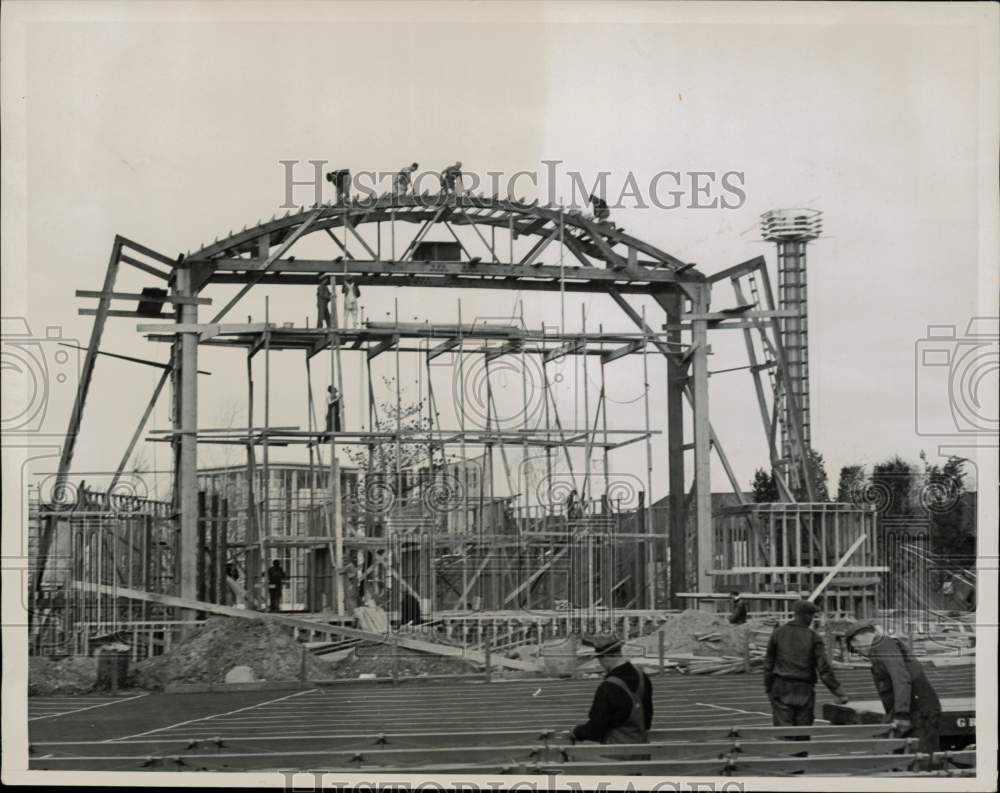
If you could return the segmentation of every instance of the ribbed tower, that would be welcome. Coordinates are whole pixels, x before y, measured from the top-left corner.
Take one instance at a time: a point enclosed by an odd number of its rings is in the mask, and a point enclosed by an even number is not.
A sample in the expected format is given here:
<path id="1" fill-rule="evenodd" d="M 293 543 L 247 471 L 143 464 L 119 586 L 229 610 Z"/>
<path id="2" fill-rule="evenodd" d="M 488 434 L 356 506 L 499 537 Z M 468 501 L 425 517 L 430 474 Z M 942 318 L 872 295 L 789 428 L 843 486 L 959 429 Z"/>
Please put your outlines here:
<path id="1" fill-rule="evenodd" d="M 781 411 L 781 440 L 783 457 L 790 461 L 796 459 L 792 447 L 793 410 L 796 406 L 801 418 L 803 458 L 811 447 L 811 415 L 810 410 L 806 249 L 808 242 L 820 236 L 822 225 L 821 212 L 813 209 L 784 209 L 768 211 L 762 215 L 761 226 L 763 239 L 776 242 L 778 266 L 778 308 L 795 312 L 794 316 L 779 318 L 779 325 L 787 366 L 787 388 L 793 398 L 783 397 Z"/>

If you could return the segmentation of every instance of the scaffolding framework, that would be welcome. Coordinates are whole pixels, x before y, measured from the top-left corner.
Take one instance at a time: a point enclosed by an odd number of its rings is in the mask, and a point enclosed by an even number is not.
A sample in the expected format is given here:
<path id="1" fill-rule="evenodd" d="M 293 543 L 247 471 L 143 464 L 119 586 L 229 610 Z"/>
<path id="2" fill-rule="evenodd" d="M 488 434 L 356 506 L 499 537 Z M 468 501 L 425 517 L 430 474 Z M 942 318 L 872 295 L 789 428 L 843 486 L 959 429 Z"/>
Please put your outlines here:
<path id="1" fill-rule="evenodd" d="M 177 529 L 175 593 L 186 599 L 225 598 L 220 567 L 233 552 L 242 554 L 249 579 L 259 577 L 271 547 L 310 548 L 312 570 L 325 564 L 340 572 L 353 557 L 365 572 L 375 543 L 396 559 L 381 585 L 420 596 L 434 609 L 470 609 L 469 596 L 480 586 L 479 604 L 501 609 L 543 588 L 548 607 L 565 600 L 580 608 L 656 608 L 659 588 L 676 608 L 689 581 L 701 592 L 718 591 L 717 538 L 711 508 L 710 454 L 714 450 L 738 499 L 745 498 L 709 416 L 709 331 L 742 331 L 773 470 L 785 501 L 795 501 L 789 480 L 807 469 L 800 451 L 805 432 L 794 389 L 787 389 L 788 365 L 780 324 L 796 312 L 776 307 L 762 256 L 707 277 L 694 267 L 613 225 L 578 212 L 515 199 L 449 193 L 436 196 L 397 195 L 320 205 L 261 223 L 175 258 L 117 236 L 102 291 L 76 293 L 99 304 L 80 313 L 94 316 L 94 327 L 60 465 L 56 487 L 66 483 L 105 324 L 109 318 L 142 319 L 136 330 L 152 342 L 170 344 L 171 356 L 119 466 L 120 475 L 144 431 L 174 449 L 174 484 L 171 517 Z M 463 322 L 461 302 L 453 319 L 420 323 L 394 320 L 341 328 L 334 298 L 330 327 L 280 327 L 265 314 L 263 323 L 224 321 L 252 287 L 337 285 L 339 278 L 367 287 L 419 287 L 511 290 L 606 295 L 636 329 L 628 334 L 591 327 L 582 311 L 578 331 L 568 331 L 563 309 L 558 329 L 529 329 L 522 320 L 502 326 Z M 360 475 L 370 487 L 390 485 L 394 506 L 385 515 L 343 490 L 338 451 L 353 446 L 369 452 L 386 445 L 419 445 L 466 462 L 470 453 L 485 461 L 480 490 L 462 520 L 479 532 L 450 533 L 441 514 L 407 514 L 406 470 L 367 470 Z M 235 429 L 197 427 L 198 354 L 201 347 L 230 348 L 246 355 L 248 427 Z M 272 449 L 289 447 L 307 449 L 315 499 L 306 535 L 282 538 L 274 530 L 268 487 Z M 341 404 L 336 430 L 317 422 L 310 360 L 328 354 L 333 384 L 343 393 L 344 358 L 355 355 L 367 377 L 368 429 L 347 428 Z M 198 446 L 233 445 L 246 453 L 247 505 L 242 536 L 231 533 L 232 516 L 220 519 L 214 495 L 199 485 Z M 530 504 L 527 487 L 511 479 L 510 460 L 514 453 L 539 455 L 550 478 L 554 459 L 563 456 L 572 474 L 571 450 L 584 455 L 579 514 L 560 514 L 560 502 Z M 538 362 L 545 425 L 500 426 L 489 367 L 510 360 Z M 430 362 L 443 355 L 454 356 L 459 379 L 474 359 L 486 383 L 485 414 L 471 427 L 463 387 L 457 405 L 459 427 L 440 426 Z M 308 399 L 306 427 L 270 425 L 271 354 L 289 351 L 303 353 Z M 644 386 L 643 427 L 609 429 L 605 368 L 626 357 L 642 357 Z M 548 364 L 569 358 L 599 382 L 596 397 L 584 388 L 584 421 L 568 426 L 559 414 L 547 372 Z M 609 454 L 631 444 L 645 444 L 646 481 L 639 505 L 622 512 L 608 491 Z M 649 512 L 653 465 L 650 438 L 661 431 L 667 434 L 670 523 L 668 536 L 654 537 Z M 419 430 L 401 426 L 400 356 L 416 354 L 423 363 L 427 421 Z M 395 357 L 396 428 L 378 428 L 371 365 L 388 354 Z M 331 583 L 312 587 L 310 601 L 346 615 L 345 576 L 334 574 Z M 146 429 L 151 410 L 168 379 L 172 382 L 173 427 Z M 649 405 L 649 357 L 665 361 L 668 395 L 664 406 Z M 427 260 L 425 243 L 433 229 L 446 231 L 458 244 L 458 257 Z M 332 258 L 298 258 L 288 253 L 307 234 L 332 241 Z M 123 264 L 154 280 L 142 293 L 115 292 L 116 277 Z M 35 592 L 40 590 L 56 524 L 40 524 Z M 213 305 L 205 290 L 227 284 L 241 287 L 206 323 L 199 316 L 200 307 Z M 508 509 L 493 487 L 500 474 L 507 480 L 507 495 L 526 494 L 486 530 L 485 512 Z M 712 287 L 728 279 L 738 300 L 734 306 L 715 311 L 710 304 Z M 665 313 L 655 322 L 629 300 L 636 295 L 650 298 Z M 781 432 L 800 441 L 791 451 L 778 449 Z M 558 263 L 543 263 L 541 256 L 556 250 Z M 474 233 L 464 244 L 456 229 Z M 326 486 L 314 484 L 321 469 Z M 183 620 L 198 616 L 182 609 Z"/>

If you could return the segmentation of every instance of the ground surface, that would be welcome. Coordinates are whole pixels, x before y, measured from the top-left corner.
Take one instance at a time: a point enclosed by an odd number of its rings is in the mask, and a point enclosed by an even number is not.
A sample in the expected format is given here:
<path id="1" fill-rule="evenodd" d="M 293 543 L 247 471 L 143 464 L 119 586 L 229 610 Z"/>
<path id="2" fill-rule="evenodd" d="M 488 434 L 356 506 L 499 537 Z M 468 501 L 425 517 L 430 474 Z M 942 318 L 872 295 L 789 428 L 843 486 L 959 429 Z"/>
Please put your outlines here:
<path id="1" fill-rule="evenodd" d="M 120 696 L 36 697 L 29 698 L 30 767 L 51 769 L 192 770 L 197 767 L 226 770 L 324 767 L 324 754 L 337 750 L 370 748 L 377 733 L 455 732 L 467 746 L 488 743 L 498 738 L 464 738 L 468 733 L 481 731 L 567 729 L 584 719 L 598 680 L 520 680 L 508 682 L 444 681 L 398 684 L 345 684 L 295 691 L 194 694 L 124 694 Z M 770 711 L 759 674 L 713 677 L 670 674 L 654 677 L 654 728 L 770 725 Z M 940 697 L 974 695 L 974 666 L 927 669 Z M 840 673 L 840 679 L 852 700 L 877 699 L 869 672 L 852 670 Z M 186 755 L 183 768 L 161 758 L 144 765 L 148 756 L 163 758 L 176 754 Z M 817 691 L 817 715 L 829 696 L 821 685 Z M 187 748 L 196 739 L 200 746 Z"/>

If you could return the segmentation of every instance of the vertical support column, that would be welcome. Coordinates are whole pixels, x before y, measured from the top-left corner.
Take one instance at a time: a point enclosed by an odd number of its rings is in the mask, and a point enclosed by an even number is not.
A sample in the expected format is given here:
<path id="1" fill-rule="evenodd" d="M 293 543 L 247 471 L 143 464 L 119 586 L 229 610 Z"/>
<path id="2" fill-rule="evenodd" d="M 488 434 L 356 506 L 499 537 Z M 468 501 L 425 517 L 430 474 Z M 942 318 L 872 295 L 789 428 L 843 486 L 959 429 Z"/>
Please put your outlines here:
<path id="1" fill-rule="evenodd" d="M 699 592 L 713 592 L 712 577 L 707 573 L 713 566 L 714 541 L 712 524 L 710 463 L 711 443 L 711 431 L 709 423 L 708 366 L 708 346 L 707 323 L 704 319 L 693 319 L 691 323 L 693 351 L 691 365 L 691 385 L 693 400 L 694 488 L 694 510 L 697 551 L 697 584 Z M 697 316 L 706 314 L 709 309 L 709 285 L 704 283 L 693 290 L 692 313 Z"/>
<path id="2" fill-rule="evenodd" d="M 198 519 L 196 560 L 196 573 L 197 579 L 196 584 L 197 600 L 206 601 L 206 585 L 207 579 L 205 557 L 207 529 L 207 501 L 205 491 L 199 491 L 197 495 L 199 521 Z"/>
<path id="3" fill-rule="evenodd" d="M 219 551 L 219 493 L 212 493 L 210 504 L 211 521 L 210 526 L 210 572 L 209 595 L 210 600 L 215 603 L 222 603 L 222 588 L 224 584 L 224 571 L 220 562 Z"/>
<path id="4" fill-rule="evenodd" d="M 228 560 L 228 544 L 229 514 L 228 499 L 222 499 L 220 506 L 219 535 L 219 541 L 217 561 L 219 569 L 218 576 L 220 594 L 219 603 L 224 604 L 229 604 L 235 601 L 231 598 L 228 584 L 226 568 Z"/>
<path id="5" fill-rule="evenodd" d="M 185 332 L 180 334 L 180 368 L 176 379 L 180 398 L 179 415 L 175 417 L 175 429 L 181 430 L 176 484 L 180 527 L 178 552 L 180 577 L 178 593 L 183 598 L 195 599 L 197 592 L 197 566 L 195 550 L 198 539 L 197 437 L 197 378 L 198 332 Z M 178 296 L 196 297 L 193 282 L 193 272 L 189 267 L 181 266 L 176 269 L 175 291 Z M 196 303 L 177 305 L 178 318 L 181 324 L 196 325 L 198 320 Z M 195 612 L 185 609 L 180 618 L 185 621 L 195 620 Z"/>
<path id="6" fill-rule="evenodd" d="M 685 607 L 683 603 L 675 594 L 685 589 L 687 576 L 686 553 L 686 505 L 684 455 L 684 388 L 686 381 L 685 369 L 676 356 L 667 357 L 667 418 L 669 494 L 668 527 L 669 572 L 668 576 L 670 607 L 677 609 Z M 668 329 L 667 340 L 669 344 L 681 343 L 681 328 L 683 299 L 680 293 L 672 292 L 659 299 L 666 311 Z"/>
<path id="7" fill-rule="evenodd" d="M 339 464 L 336 451 L 336 433 L 330 433 L 330 508 L 332 512 L 334 536 L 334 593 L 337 614 L 343 616 L 345 612 L 344 580 L 340 570 L 344 565 L 343 520 Z M 330 308 L 333 333 L 330 341 L 331 363 L 331 383 L 336 381 L 340 398 L 338 406 L 340 427 L 343 431 L 345 415 L 343 409 L 344 395 L 339 352 L 339 326 L 338 307 L 336 295 L 336 279 L 330 275 Z"/>
<path id="8" fill-rule="evenodd" d="M 153 567 L 153 515 L 145 514 L 142 519 L 142 588 L 148 592 L 156 591 L 152 575 Z M 143 600 L 140 620 L 149 621 L 150 607 L 149 601 Z"/>

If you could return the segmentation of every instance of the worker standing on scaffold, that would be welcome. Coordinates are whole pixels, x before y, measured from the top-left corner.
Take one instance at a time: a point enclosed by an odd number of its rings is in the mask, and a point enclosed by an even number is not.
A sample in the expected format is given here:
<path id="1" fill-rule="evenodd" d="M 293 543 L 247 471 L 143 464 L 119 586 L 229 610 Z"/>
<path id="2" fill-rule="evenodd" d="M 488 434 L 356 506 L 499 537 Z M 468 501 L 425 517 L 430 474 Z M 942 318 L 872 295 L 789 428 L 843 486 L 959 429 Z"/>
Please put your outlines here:
<path id="1" fill-rule="evenodd" d="M 442 193 L 447 194 L 457 194 L 461 186 L 462 170 L 462 163 L 459 161 L 443 170 L 441 174 L 441 185 Z"/>
<path id="2" fill-rule="evenodd" d="M 738 591 L 731 592 L 732 604 L 731 612 L 729 618 L 730 624 L 740 625 L 745 624 L 747 620 L 747 607 L 741 595 Z"/>
<path id="3" fill-rule="evenodd" d="M 341 432 L 341 396 L 337 388 L 331 385 L 327 389 L 327 394 L 326 433 Z"/>
<path id="4" fill-rule="evenodd" d="M 331 292 L 325 278 L 321 277 L 319 285 L 316 292 L 317 308 L 317 328 L 332 327 L 331 322 L 330 304 Z"/>
<path id="5" fill-rule="evenodd" d="M 288 577 L 281 565 L 280 560 L 274 559 L 271 566 L 267 571 L 267 584 L 269 595 L 269 611 L 274 612 L 281 611 L 282 590 Z"/>
<path id="6" fill-rule="evenodd" d="M 359 308 L 358 299 L 360 295 L 360 291 L 354 281 L 345 279 L 342 285 L 342 292 L 344 296 L 345 320 L 345 327 L 353 328 L 358 326 L 358 312 Z"/>
<path id="7" fill-rule="evenodd" d="M 418 163 L 414 162 L 409 166 L 404 167 L 395 175 L 393 187 L 396 196 L 406 195 L 409 191 L 412 183 L 412 176 L 418 169 Z"/>
<path id="8" fill-rule="evenodd" d="M 326 173 L 326 179 L 335 186 L 337 193 L 337 204 L 342 205 L 346 204 L 349 197 L 351 175 L 349 169 L 342 169 Z"/>

